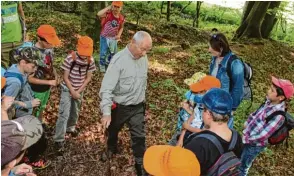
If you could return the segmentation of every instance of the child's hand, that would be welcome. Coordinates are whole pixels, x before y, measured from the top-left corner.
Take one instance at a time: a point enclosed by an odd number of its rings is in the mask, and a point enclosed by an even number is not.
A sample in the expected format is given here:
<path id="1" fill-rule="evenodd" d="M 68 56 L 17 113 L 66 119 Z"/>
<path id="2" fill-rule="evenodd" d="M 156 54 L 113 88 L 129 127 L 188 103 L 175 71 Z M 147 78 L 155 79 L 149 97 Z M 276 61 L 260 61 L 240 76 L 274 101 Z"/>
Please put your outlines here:
<path id="1" fill-rule="evenodd" d="M 76 99 L 80 99 L 81 96 L 80 93 L 76 92 L 78 91 L 73 91 L 72 93 L 71 91 L 72 98 Z"/>
<path id="2" fill-rule="evenodd" d="M 32 105 L 32 107 L 38 107 L 40 104 L 40 100 L 38 99 L 33 99 L 31 103 Z"/>
<path id="3" fill-rule="evenodd" d="M 177 144 L 176 145 L 176 146 L 183 147 L 183 140 L 178 140 Z"/>
<path id="4" fill-rule="evenodd" d="M 190 105 L 186 102 L 182 102 L 181 106 L 183 106 L 181 107 L 187 111 L 191 110 L 190 109 Z"/>
<path id="5" fill-rule="evenodd" d="M 6 111 L 10 108 L 13 103 L 15 98 L 10 96 L 3 96 L 2 98 L 2 102 L 1 106 L 2 110 Z"/>

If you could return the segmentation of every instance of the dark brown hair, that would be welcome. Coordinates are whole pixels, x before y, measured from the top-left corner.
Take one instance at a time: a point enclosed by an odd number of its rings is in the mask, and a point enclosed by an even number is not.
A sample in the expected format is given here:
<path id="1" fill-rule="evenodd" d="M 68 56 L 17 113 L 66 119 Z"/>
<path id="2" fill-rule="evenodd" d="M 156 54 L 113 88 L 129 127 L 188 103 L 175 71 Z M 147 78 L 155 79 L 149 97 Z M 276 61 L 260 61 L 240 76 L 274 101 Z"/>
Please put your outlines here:
<path id="1" fill-rule="evenodd" d="M 211 35 L 211 36 L 209 40 L 209 43 L 212 49 L 214 49 L 216 51 L 221 52 L 221 57 L 223 57 L 230 52 L 230 49 L 228 41 L 224 34 L 220 33 L 218 33 Z"/>

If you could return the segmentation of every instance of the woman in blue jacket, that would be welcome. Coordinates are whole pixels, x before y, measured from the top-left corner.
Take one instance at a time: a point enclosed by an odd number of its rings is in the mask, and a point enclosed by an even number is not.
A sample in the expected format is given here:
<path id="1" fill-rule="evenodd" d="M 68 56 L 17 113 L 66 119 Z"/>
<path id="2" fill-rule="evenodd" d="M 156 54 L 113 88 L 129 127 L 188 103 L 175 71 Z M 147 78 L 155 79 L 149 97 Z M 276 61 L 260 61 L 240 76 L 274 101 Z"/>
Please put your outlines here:
<path id="1" fill-rule="evenodd" d="M 209 51 L 212 56 L 212 61 L 211 59 L 209 74 L 218 78 L 221 82 L 221 89 L 225 90 L 225 91 L 229 92 L 232 97 L 233 101 L 233 111 L 235 111 L 241 102 L 243 96 L 244 74 L 244 68 L 243 64 L 240 59 L 236 59 L 231 62 L 231 78 L 227 72 L 227 63 L 232 57 L 236 57 L 231 50 L 228 42 L 226 36 L 221 33 L 216 33 L 211 36 L 209 40 Z M 233 128 L 233 117 L 231 117 L 227 125 L 231 128 Z"/>

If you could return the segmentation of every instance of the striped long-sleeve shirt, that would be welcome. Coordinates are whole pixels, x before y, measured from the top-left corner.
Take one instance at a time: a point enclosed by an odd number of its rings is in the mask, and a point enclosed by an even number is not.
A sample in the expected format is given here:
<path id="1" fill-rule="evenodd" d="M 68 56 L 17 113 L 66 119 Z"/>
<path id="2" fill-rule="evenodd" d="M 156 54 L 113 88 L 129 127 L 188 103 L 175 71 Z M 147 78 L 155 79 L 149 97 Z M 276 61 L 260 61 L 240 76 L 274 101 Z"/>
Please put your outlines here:
<path id="1" fill-rule="evenodd" d="M 267 99 L 264 105 L 261 106 L 258 110 L 253 113 L 249 115 L 249 117 L 245 123 L 245 125 L 244 123 L 245 128 L 243 131 L 243 143 L 246 144 L 252 144 L 258 146 L 266 146 L 268 142 L 268 138 L 277 130 L 281 127 L 284 122 L 285 119 L 282 115 L 278 115 L 268 122 L 266 122 L 266 117 L 267 117 L 276 111 L 285 111 L 285 102 L 283 102 L 279 104 L 275 104 L 275 105 L 271 104 L 270 100 Z"/>
<path id="2" fill-rule="evenodd" d="M 90 65 L 87 71 L 88 62 L 87 59 L 81 59 L 81 58 L 77 56 L 75 62 L 76 60 L 76 63 L 73 68 L 69 75 L 69 79 L 73 88 L 76 90 L 78 90 L 83 84 L 86 78 L 87 72 L 92 72 L 96 70 L 96 69 L 93 57 L 91 59 Z M 61 68 L 66 71 L 70 71 L 70 69 L 73 63 L 73 60 L 71 54 L 67 56 L 62 65 Z"/>

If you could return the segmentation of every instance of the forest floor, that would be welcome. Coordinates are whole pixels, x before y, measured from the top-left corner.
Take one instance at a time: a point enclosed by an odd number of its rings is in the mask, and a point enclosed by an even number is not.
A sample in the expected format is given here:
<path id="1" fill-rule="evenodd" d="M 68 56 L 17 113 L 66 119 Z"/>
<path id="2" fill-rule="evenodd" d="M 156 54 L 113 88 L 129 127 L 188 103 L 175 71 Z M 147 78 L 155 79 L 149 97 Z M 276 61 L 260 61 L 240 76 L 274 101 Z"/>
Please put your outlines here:
<path id="1" fill-rule="evenodd" d="M 151 28 L 154 43 L 154 47 L 149 54 L 148 85 L 147 94 L 148 110 L 149 114 L 146 121 L 146 132 L 147 136 L 146 141 L 147 147 L 157 144 L 166 144 L 171 137 L 175 129 L 178 106 L 182 99 L 184 92 L 189 88 L 183 83 L 184 79 L 191 77 L 193 73 L 201 71 L 207 73 L 211 57 L 208 52 L 207 38 L 210 33 L 201 31 L 188 29 L 177 25 L 175 26 L 166 26 L 156 29 Z M 47 153 L 47 157 L 52 163 L 48 168 L 38 171 L 37 174 L 41 176 L 50 175 L 85 175 L 102 176 L 106 175 L 107 170 L 109 163 L 104 163 L 99 160 L 101 154 L 105 147 L 105 142 L 102 127 L 100 121 L 101 116 L 99 107 L 100 99 L 98 95 L 103 77 L 97 69 L 92 80 L 86 89 L 79 118 L 78 126 L 81 131 L 80 135 L 75 138 L 67 135 L 66 144 L 66 150 L 63 156 L 56 156 L 54 152 L 52 137 L 58 115 L 58 110 L 60 98 L 60 92 L 59 88 L 53 88 L 44 116 L 49 126 L 51 126 L 51 133 L 49 133 L 49 144 Z M 253 83 L 254 99 L 253 107 L 249 111 L 246 111 L 247 102 L 242 103 L 236 114 L 236 129 L 241 133 L 241 126 L 247 117 L 249 112 L 255 110 L 264 98 L 270 81 L 270 75 L 273 75 L 294 81 L 294 50 L 285 44 L 280 43 L 273 41 L 266 40 L 262 41 L 251 41 L 231 42 L 231 47 L 234 52 L 244 60 L 250 63 L 253 67 L 254 71 Z M 289 142 L 289 149 L 284 146 L 270 147 L 255 161 L 249 175 L 294 175 L 294 135 L 292 132 Z M 127 127 L 124 127 L 119 136 L 119 153 L 110 161 L 110 168 L 112 175 L 123 176 L 128 176 L 135 175 L 134 162 L 130 145 L 130 136 Z M 133 29 L 126 27 L 123 42 L 119 44 L 121 49 L 124 47 L 134 33 Z M 294 112 L 294 104 L 292 100 L 291 104 L 290 112 Z"/>

